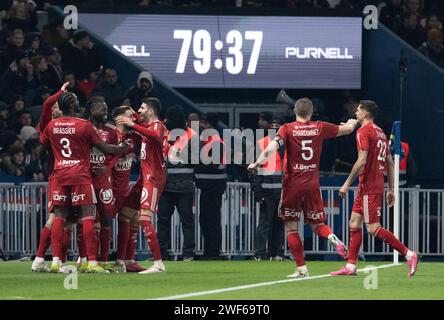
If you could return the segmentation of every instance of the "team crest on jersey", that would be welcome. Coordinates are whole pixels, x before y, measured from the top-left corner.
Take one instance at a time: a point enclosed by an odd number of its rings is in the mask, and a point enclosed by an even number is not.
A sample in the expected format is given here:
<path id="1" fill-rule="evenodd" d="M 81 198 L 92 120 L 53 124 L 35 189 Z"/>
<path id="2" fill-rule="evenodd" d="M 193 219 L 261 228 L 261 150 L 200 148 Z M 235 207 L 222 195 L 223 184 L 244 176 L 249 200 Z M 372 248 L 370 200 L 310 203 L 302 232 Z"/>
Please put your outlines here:
<path id="1" fill-rule="evenodd" d="M 142 190 L 141 196 L 140 203 L 144 203 L 148 198 L 148 190 L 144 187 Z"/>
<path id="2" fill-rule="evenodd" d="M 106 204 L 110 204 L 113 200 L 113 191 L 110 189 L 101 189 L 99 193 L 99 196 L 102 203 Z"/>

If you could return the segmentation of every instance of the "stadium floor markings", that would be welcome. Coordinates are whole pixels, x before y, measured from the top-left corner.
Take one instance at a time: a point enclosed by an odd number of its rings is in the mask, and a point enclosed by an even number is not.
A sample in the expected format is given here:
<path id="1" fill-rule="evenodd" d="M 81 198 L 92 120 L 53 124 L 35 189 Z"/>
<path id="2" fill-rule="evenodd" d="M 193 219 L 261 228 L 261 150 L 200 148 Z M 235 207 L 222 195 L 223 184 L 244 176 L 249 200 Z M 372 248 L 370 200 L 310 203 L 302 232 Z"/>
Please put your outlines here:
<path id="1" fill-rule="evenodd" d="M 305 278 L 301 278 L 280 280 L 265 282 L 263 282 L 252 284 L 211 290 L 184 294 L 150 299 L 145 300 L 169 300 L 184 299 L 198 296 L 202 296 L 221 293 L 225 292 L 234 291 L 272 285 L 286 283 L 301 281 L 305 281 L 324 278 L 331 277 L 333 276 L 330 273 L 321 275 L 311 276 Z M 362 272 L 369 271 L 377 269 L 381 269 L 388 268 L 401 265 L 400 263 L 396 264 L 389 264 L 380 266 L 372 267 L 368 267 L 356 270 L 358 272 Z"/>

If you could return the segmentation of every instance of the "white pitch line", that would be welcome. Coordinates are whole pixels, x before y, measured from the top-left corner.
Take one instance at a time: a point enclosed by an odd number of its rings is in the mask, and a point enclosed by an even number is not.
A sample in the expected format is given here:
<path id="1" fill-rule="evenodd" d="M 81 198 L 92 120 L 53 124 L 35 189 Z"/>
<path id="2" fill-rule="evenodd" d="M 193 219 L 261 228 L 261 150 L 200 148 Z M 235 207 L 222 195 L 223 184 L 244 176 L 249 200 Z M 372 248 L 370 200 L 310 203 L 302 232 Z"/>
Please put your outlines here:
<path id="1" fill-rule="evenodd" d="M 183 299 L 192 297 L 208 295 L 220 293 L 225 292 L 234 291 L 253 288 L 278 284 L 317 279 L 324 278 L 333 276 L 330 274 L 322 274 L 324 275 L 310 276 L 306 278 L 301 278 L 281 280 L 257 283 L 253 284 L 231 287 L 225 288 L 206 291 L 203 291 L 185 294 L 163 297 L 152 299 L 155 300 L 170 300 Z M 358 269 L 357 272 L 371 271 L 371 270 L 387 268 L 400 265 L 401 264 L 388 264 L 380 266 L 368 268 Z M 150 298 L 146 300 L 151 300 Z"/>

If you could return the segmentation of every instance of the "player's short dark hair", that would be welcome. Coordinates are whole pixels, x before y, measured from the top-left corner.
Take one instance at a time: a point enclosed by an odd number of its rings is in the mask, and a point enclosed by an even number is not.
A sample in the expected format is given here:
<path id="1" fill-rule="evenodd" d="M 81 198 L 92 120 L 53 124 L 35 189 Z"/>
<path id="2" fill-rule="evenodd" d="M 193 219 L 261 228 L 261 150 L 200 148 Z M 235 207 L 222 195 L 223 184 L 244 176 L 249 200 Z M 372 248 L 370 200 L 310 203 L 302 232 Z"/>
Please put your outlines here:
<path id="1" fill-rule="evenodd" d="M 361 100 L 359 103 L 360 108 L 366 110 L 371 116 L 374 120 L 377 116 L 379 111 L 379 107 L 378 106 L 374 101 L 370 100 Z"/>
<path id="2" fill-rule="evenodd" d="M 112 117 L 114 120 L 119 116 L 124 114 L 127 110 L 131 110 L 131 107 L 127 106 L 117 106 L 119 107 L 115 107 L 112 111 Z"/>
<path id="3" fill-rule="evenodd" d="M 160 100 L 156 98 L 152 98 L 152 97 L 150 98 L 146 98 L 142 100 L 142 104 L 144 103 L 150 107 L 154 112 L 157 115 L 155 116 L 159 116 L 162 108 L 161 105 Z"/>
<path id="4" fill-rule="evenodd" d="M 85 111 L 87 115 L 90 115 L 92 110 L 98 107 L 103 103 L 105 103 L 104 100 L 101 96 L 95 96 L 88 99 L 85 105 Z"/>
<path id="5" fill-rule="evenodd" d="M 301 117 L 304 118 L 310 117 L 313 113 L 314 108 L 313 105 L 312 101 L 308 98 L 301 98 L 297 100 L 295 106 L 296 115 Z"/>
<path id="6" fill-rule="evenodd" d="M 73 93 L 68 91 L 66 92 L 65 92 L 59 97 L 58 102 L 59 107 L 62 112 L 66 115 L 71 114 L 76 111 L 76 107 L 78 106 L 78 101 L 79 103 L 77 96 Z"/>

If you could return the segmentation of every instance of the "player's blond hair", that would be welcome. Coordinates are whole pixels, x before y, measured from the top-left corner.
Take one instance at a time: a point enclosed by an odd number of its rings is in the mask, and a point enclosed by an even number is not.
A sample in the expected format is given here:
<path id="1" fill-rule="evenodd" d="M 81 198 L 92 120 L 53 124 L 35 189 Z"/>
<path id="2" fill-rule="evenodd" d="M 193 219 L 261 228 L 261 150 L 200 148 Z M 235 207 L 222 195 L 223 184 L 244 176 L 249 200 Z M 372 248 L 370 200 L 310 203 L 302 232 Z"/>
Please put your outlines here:
<path id="1" fill-rule="evenodd" d="M 310 118 L 313 113 L 314 108 L 313 105 L 312 101 L 308 98 L 301 98 L 296 101 L 295 108 L 296 115 L 303 118 Z"/>

